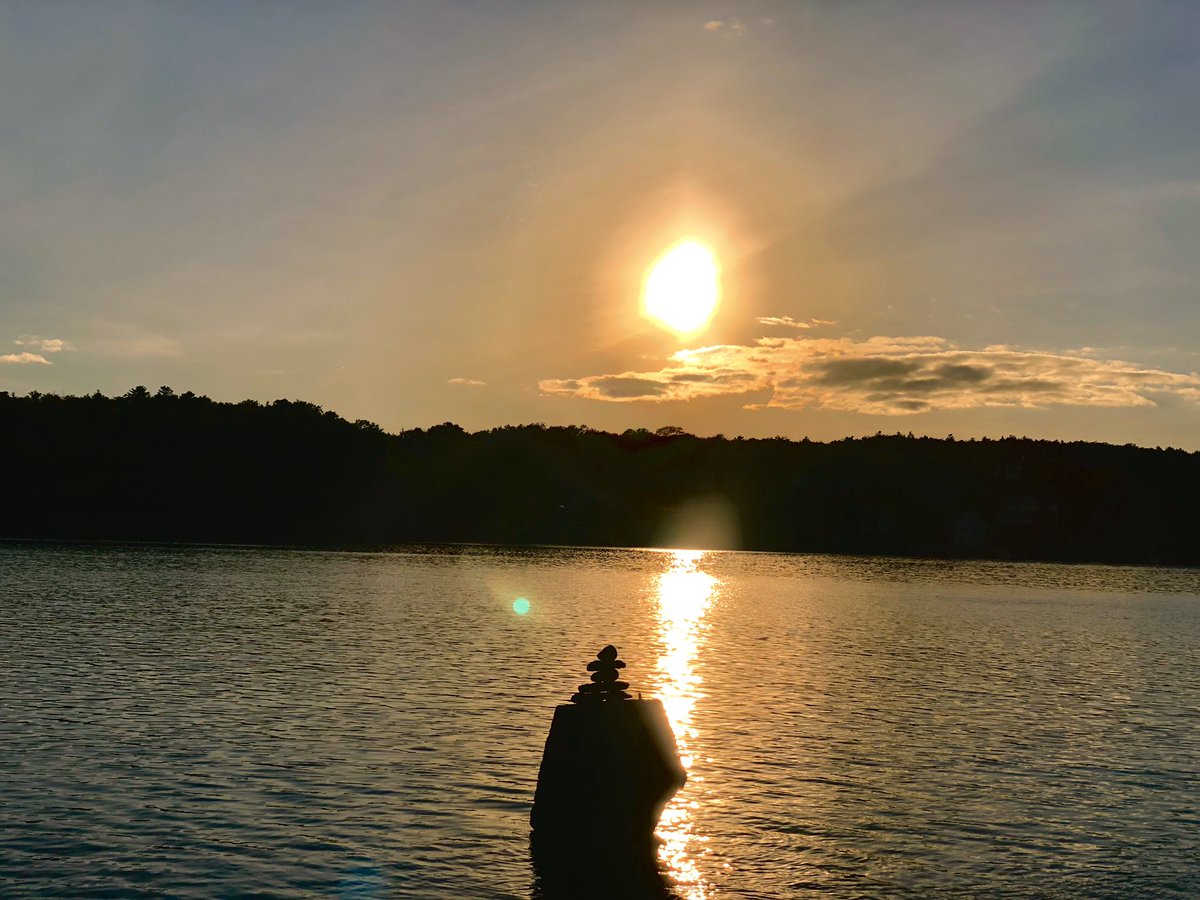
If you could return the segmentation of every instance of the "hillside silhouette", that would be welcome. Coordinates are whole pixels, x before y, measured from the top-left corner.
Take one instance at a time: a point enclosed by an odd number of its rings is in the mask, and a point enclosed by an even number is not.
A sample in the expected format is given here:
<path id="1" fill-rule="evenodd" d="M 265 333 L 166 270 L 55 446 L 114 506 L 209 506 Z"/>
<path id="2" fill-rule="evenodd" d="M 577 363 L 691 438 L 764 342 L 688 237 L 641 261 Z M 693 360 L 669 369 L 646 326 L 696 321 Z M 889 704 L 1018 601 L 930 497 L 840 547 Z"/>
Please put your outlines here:
<path id="1" fill-rule="evenodd" d="M 828 442 L 691 436 L 674 427 L 612 434 L 582 427 L 508 426 L 470 434 L 452 423 L 391 434 L 364 420 L 352 422 L 302 401 L 224 403 L 163 387 L 156 394 L 138 386 L 121 397 L 0 394 L 0 462 L 7 477 L 3 537 L 361 546 L 430 542 L 652 546 L 679 539 L 708 543 L 706 532 L 688 532 L 690 511 L 719 508 L 725 522 L 723 544 L 756 550 L 1176 564 L 1200 564 L 1200 545 L 1194 538 L 1200 501 L 1200 453 L 1081 442 L 1068 443 L 1011 437 L 967 441 L 891 435 Z"/>

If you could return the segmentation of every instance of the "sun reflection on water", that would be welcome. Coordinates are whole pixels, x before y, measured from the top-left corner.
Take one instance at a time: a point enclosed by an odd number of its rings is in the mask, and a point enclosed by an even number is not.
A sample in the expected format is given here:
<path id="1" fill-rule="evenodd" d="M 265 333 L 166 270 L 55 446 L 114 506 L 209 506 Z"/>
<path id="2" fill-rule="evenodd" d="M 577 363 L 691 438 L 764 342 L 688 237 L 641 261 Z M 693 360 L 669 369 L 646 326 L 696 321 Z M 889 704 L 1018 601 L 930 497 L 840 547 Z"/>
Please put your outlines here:
<path id="1" fill-rule="evenodd" d="M 698 804 L 693 798 L 699 778 L 692 772 L 696 732 L 691 715 L 700 693 L 702 680 L 694 664 L 707 627 L 704 620 L 715 599 L 719 581 L 698 568 L 705 551 L 672 550 L 669 567 L 657 578 L 657 614 L 663 651 L 657 663 L 661 699 L 675 736 L 683 766 L 689 770 L 689 784 L 665 808 L 656 833 L 663 842 L 658 855 L 676 885 L 679 896 L 688 900 L 702 900 L 706 897 L 705 880 L 696 862 L 705 839 L 694 831 L 693 812 Z"/>

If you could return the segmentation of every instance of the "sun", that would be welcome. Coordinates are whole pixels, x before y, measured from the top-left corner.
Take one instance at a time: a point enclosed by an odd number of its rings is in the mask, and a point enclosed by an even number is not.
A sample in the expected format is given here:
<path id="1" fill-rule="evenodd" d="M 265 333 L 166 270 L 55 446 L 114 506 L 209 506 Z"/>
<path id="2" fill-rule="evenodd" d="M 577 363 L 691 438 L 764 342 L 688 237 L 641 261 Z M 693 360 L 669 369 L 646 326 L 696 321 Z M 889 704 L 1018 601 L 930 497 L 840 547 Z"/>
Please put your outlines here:
<path id="1" fill-rule="evenodd" d="M 669 247 L 647 270 L 642 292 L 642 315 L 684 339 L 697 335 L 707 327 L 714 315 L 720 302 L 721 292 L 719 263 L 711 248 L 697 240 L 686 238 Z"/>

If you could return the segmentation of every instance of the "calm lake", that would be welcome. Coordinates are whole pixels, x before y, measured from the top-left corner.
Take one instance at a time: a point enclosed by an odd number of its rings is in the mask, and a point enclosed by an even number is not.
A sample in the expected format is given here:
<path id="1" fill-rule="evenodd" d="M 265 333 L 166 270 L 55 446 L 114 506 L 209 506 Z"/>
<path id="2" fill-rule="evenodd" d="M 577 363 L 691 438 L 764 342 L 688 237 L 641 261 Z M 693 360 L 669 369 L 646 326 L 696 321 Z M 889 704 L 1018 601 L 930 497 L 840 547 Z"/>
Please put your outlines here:
<path id="1" fill-rule="evenodd" d="M 386 553 L 0 544 L 0 896 L 527 897 L 539 893 L 528 855 L 528 814 L 552 710 L 585 679 L 584 666 L 606 642 L 619 646 L 633 690 L 664 700 L 690 775 L 660 823 L 660 856 L 680 898 L 992 896 L 1195 897 L 1200 886 L 1200 570 L 623 550 L 409 547 Z"/>

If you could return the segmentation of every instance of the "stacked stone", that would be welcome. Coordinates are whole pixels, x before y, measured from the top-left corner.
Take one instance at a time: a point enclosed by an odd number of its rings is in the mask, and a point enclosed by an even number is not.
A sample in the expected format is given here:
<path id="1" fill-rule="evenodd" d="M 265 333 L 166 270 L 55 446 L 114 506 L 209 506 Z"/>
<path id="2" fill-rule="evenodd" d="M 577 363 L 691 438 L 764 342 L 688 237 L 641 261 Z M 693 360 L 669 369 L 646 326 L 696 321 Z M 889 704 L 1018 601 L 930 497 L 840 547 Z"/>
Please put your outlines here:
<path id="1" fill-rule="evenodd" d="M 619 680 L 619 671 L 627 665 L 618 658 L 618 651 L 613 645 L 607 645 L 597 655 L 597 659 L 588 663 L 587 669 L 592 672 L 591 682 L 579 686 L 578 691 L 570 698 L 572 703 L 584 703 L 625 700 L 632 699 L 626 691 L 629 686 L 627 682 Z"/>

